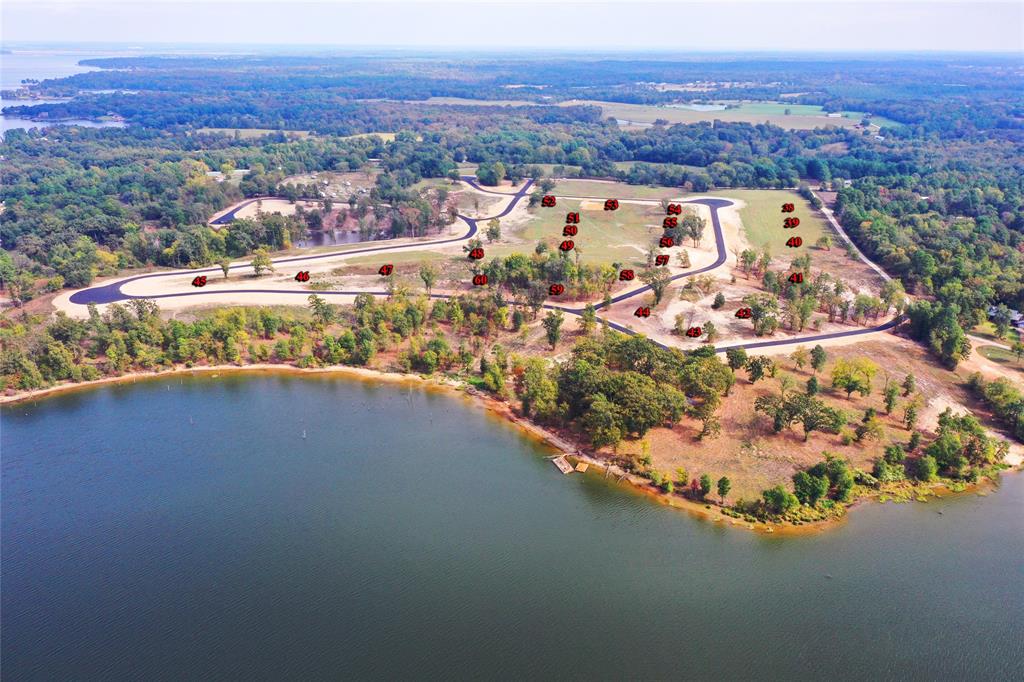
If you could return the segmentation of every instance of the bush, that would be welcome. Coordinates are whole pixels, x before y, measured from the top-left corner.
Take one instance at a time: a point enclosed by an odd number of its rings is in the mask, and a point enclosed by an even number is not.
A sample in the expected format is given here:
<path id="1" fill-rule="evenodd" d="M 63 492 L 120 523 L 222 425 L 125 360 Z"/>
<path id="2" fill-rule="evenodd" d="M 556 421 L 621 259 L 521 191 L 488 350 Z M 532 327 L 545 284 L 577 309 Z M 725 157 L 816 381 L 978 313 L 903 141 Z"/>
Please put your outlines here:
<path id="1" fill-rule="evenodd" d="M 905 476 L 903 467 L 889 463 L 886 458 L 880 458 L 874 462 L 873 475 L 882 483 L 889 483 L 904 480 Z"/>
<path id="2" fill-rule="evenodd" d="M 778 485 L 773 488 L 763 491 L 763 497 L 766 510 L 772 514 L 783 515 L 795 507 L 799 505 L 799 501 L 795 495 L 787 490 L 781 485 Z"/>
<path id="3" fill-rule="evenodd" d="M 902 465 L 906 458 L 906 453 L 900 445 L 894 443 L 885 448 L 884 460 L 887 464 L 894 465 Z"/>
<path id="4" fill-rule="evenodd" d="M 913 469 L 914 477 L 923 482 L 927 482 L 932 481 L 937 477 L 938 467 L 936 460 L 932 457 L 928 455 L 924 455 L 915 460 Z"/>

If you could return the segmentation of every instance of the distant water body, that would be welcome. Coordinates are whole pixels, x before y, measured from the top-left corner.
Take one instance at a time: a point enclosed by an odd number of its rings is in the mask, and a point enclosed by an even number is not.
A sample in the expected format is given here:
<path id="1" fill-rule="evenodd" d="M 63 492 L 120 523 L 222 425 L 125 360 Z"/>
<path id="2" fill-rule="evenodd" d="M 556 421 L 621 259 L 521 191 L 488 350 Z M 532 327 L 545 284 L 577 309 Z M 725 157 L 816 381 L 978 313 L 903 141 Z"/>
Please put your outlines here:
<path id="1" fill-rule="evenodd" d="M 0 90 L 13 90 L 22 87 L 22 81 L 26 79 L 43 80 L 53 78 L 61 78 L 98 69 L 78 65 L 78 61 L 105 55 L 77 52 L 24 51 L 17 50 L 10 53 L 0 54 Z M 0 134 L 13 129 L 26 129 L 46 127 L 55 123 L 4 115 L 0 115 Z M 113 121 L 68 120 L 57 122 L 61 125 L 78 125 L 86 127 L 123 127 L 124 123 Z M 55 100 L 8 100 L 0 99 L 0 107 L 49 103 Z"/>
<path id="2" fill-rule="evenodd" d="M 162 379 L 84 391 L 2 409 L 1 650 L 4 679 L 666 679 L 1024 679 L 1024 475 L 1008 475 L 999 490 L 984 498 L 968 495 L 919 504 L 865 506 L 832 531 L 807 537 L 763 536 L 692 518 L 593 474 L 563 476 L 543 457 L 550 452 L 464 398 L 415 386 L 382 385 L 336 377 L 246 374 Z"/>

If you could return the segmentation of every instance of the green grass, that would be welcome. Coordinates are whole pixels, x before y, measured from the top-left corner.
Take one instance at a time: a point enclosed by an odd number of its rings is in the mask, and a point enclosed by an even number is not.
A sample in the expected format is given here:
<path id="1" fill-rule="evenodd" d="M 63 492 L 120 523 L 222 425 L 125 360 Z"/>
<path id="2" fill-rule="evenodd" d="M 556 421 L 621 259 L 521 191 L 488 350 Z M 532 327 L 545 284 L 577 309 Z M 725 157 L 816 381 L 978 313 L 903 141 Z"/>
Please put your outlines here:
<path id="1" fill-rule="evenodd" d="M 486 247 L 488 255 L 507 255 L 514 252 L 531 253 L 536 242 L 544 240 L 554 249 L 563 240 L 562 231 L 566 212 L 580 211 L 579 234 L 573 238 L 578 247 L 582 261 L 592 263 L 606 263 L 619 262 L 639 267 L 645 262 L 646 247 L 662 234 L 660 223 L 664 213 L 660 206 L 642 206 L 623 204 L 615 211 L 591 210 L 580 210 L 581 201 L 559 200 L 557 208 L 533 208 L 534 218 L 524 226 L 516 231 L 516 235 L 528 243 L 515 245 L 501 244 Z"/>
<path id="2" fill-rule="evenodd" d="M 663 119 L 673 123 L 691 123 L 718 120 L 729 122 L 743 122 L 755 124 L 767 121 L 785 128 L 794 129 L 810 129 L 829 126 L 850 127 L 859 124 L 863 116 L 862 112 L 843 112 L 843 117 L 829 118 L 820 106 L 767 102 L 743 103 L 738 108 L 713 111 L 698 111 L 677 107 L 620 103 L 597 101 L 573 101 L 560 104 L 589 104 L 602 107 L 602 116 L 638 123 L 652 123 L 657 119 Z M 872 121 L 877 125 L 900 125 L 882 117 L 873 117 Z M 792 112 L 789 116 L 783 113 L 788 109 Z"/>
<path id="3" fill-rule="evenodd" d="M 556 183 L 554 195 L 575 196 L 588 196 L 621 199 L 648 199 L 659 200 L 663 198 L 681 198 L 683 194 L 682 188 L 658 187 L 653 187 L 645 185 L 634 185 L 618 182 L 611 183 L 588 180 L 563 180 Z"/>
<path id="4" fill-rule="evenodd" d="M 459 188 L 453 184 L 447 178 L 426 178 L 415 183 L 409 187 L 410 190 L 417 191 L 442 187 L 452 190 Z"/>
<path id="5" fill-rule="evenodd" d="M 975 327 L 970 333 L 981 338 L 998 343 L 1006 343 L 1007 341 L 997 337 L 994 324 L 989 321 L 985 321 Z"/>
<path id="6" fill-rule="evenodd" d="M 1016 369 L 1024 373 L 1024 363 L 1018 360 L 1016 356 L 1013 352 L 994 346 L 981 346 L 976 350 L 990 361 Z"/>
<path id="7" fill-rule="evenodd" d="M 390 263 L 394 264 L 415 262 L 420 263 L 432 262 L 437 263 L 454 257 L 450 254 L 445 254 L 437 252 L 421 250 L 376 254 L 361 256 L 345 260 L 344 263 L 357 265 L 368 264 L 379 264 Z"/>
<path id="8" fill-rule="evenodd" d="M 813 246 L 824 232 L 832 236 L 834 246 L 838 244 L 838 238 L 814 209 L 797 192 L 785 190 L 720 190 L 708 195 L 742 200 L 747 205 L 739 211 L 748 242 L 758 249 L 767 247 L 773 255 L 787 254 L 793 256 L 800 255 Z M 790 216 L 800 218 L 800 226 L 794 229 L 782 228 L 784 218 Z M 785 247 L 785 242 L 792 236 L 800 236 L 803 240 L 803 246 L 796 248 Z M 795 212 L 783 214 L 780 207 L 784 203 L 795 203 Z"/>

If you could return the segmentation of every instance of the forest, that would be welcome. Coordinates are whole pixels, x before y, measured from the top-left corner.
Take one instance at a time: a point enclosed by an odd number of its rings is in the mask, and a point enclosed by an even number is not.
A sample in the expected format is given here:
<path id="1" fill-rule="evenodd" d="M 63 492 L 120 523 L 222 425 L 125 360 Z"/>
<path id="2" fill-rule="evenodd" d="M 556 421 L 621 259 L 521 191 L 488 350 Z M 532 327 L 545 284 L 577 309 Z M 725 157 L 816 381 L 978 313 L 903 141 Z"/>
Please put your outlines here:
<path id="1" fill-rule="evenodd" d="M 546 174 L 617 179 L 636 184 L 660 184 L 694 192 L 733 188 L 834 187 L 836 215 L 859 246 L 922 301 L 909 309 L 912 333 L 952 366 L 970 349 L 963 332 L 984 319 L 990 304 L 1024 309 L 1024 128 L 1024 102 L 1017 73 L 998 57 L 807 61 L 803 59 L 637 60 L 620 60 L 529 59 L 495 56 L 468 64 L 455 76 L 437 60 L 324 55 L 316 57 L 134 58 L 90 61 L 101 70 L 38 84 L 39 94 L 74 94 L 74 99 L 33 109 L 53 117 L 118 114 L 133 124 L 123 129 L 54 128 L 6 133 L 2 143 L 0 238 L 6 251 L 0 258 L 0 275 L 20 301 L 39 291 L 87 285 L 93 277 L 140 265 L 203 266 L 261 248 L 285 248 L 320 216 L 240 222 L 225 231 L 206 226 L 210 214 L 245 197 L 303 193 L 281 183 L 288 175 L 321 170 L 350 171 L 377 165 L 376 189 L 359 211 L 390 204 L 375 224 L 390 237 L 435 231 L 449 207 L 444 196 L 409 189 L 423 178 L 458 177 L 457 164 L 473 163 L 491 175 L 497 166 L 512 180 Z M 902 123 L 898 128 L 789 130 L 770 124 L 710 122 L 623 129 L 594 106 L 548 106 L 576 95 L 585 82 L 590 100 L 657 102 L 730 96 L 780 97 L 783 92 L 803 92 L 793 101 L 881 113 Z M 256 139 L 202 131 L 203 127 L 313 130 L 316 134 L 297 140 L 276 132 Z M 434 96 L 509 98 L 522 102 L 511 106 L 441 105 L 419 101 Z M 247 170 L 239 184 L 214 182 L 210 170 Z M 701 83 L 700 96 L 657 88 L 656 83 Z M 398 133 L 395 139 L 342 136 L 387 131 Z"/>

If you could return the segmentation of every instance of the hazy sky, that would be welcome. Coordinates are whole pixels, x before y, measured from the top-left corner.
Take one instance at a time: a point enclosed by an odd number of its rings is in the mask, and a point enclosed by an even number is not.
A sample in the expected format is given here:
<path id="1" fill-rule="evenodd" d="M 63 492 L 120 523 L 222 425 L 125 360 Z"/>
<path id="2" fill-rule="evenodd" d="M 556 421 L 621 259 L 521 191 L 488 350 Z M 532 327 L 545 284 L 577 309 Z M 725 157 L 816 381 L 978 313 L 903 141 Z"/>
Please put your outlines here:
<path id="1" fill-rule="evenodd" d="M 771 0 L 700 2 L 514 2 L 351 2 L 340 0 L 301 2 L 254 0 L 207 0 L 201 3 L 161 0 L 0 0 L 3 41 L 156 43 L 313 44 L 340 46 L 559 48 L 577 50 L 636 49 L 677 50 L 853 50 L 1024 51 L 1024 0 L 984 2 L 886 1 L 833 2 L 826 0 L 778 2 Z"/>

